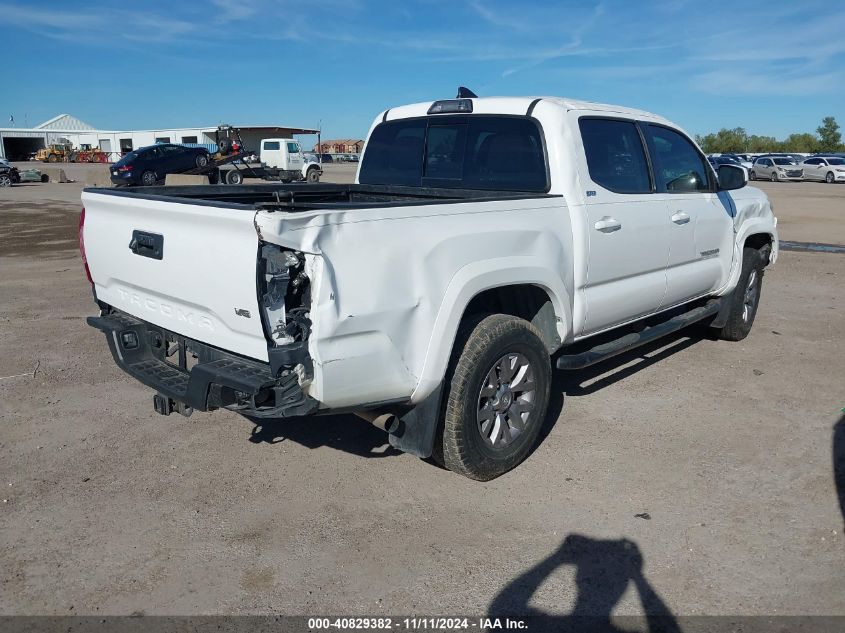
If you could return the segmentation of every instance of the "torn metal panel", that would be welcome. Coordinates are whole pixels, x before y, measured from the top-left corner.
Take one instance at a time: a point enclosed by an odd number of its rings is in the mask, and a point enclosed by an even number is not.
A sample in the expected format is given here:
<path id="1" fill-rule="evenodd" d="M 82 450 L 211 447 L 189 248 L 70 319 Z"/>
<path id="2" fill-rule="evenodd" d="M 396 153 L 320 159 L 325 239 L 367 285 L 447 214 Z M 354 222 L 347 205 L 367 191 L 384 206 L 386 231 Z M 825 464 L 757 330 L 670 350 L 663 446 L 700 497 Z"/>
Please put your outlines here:
<path id="1" fill-rule="evenodd" d="M 425 398 L 443 378 L 457 327 L 466 305 L 479 292 L 506 284 L 537 284 L 549 293 L 558 316 L 568 315 L 569 297 L 563 279 L 571 276 L 568 231 L 552 232 L 547 227 L 554 223 L 566 228 L 567 209 L 561 197 L 532 199 L 325 211 L 306 213 L 260 212 L 255 221 L 265 241 L 305 253 L 315 272 L 311 311 L 312 330 L 308 347 L 316 369 L 308 394 L 328 407 L 345 407 L 364 402 L 413 397 L 413 402 Z"/>

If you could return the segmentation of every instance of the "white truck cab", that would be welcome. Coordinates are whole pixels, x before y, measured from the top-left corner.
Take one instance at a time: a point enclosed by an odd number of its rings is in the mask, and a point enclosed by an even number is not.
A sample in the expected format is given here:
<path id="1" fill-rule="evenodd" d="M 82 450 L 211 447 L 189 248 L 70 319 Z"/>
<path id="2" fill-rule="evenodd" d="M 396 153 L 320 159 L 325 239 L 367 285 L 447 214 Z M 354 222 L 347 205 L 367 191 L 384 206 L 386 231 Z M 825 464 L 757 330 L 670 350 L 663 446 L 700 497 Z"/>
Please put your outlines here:
<path id="1" fill-rule="evenodd" d="M 305 160 L 300 143 L 291 138 L 269 138 L 261 140 L 260 157 L 260 161 L 268 167 L 276 169 L 292 171 L 300 171 L 305 163 Z"/>

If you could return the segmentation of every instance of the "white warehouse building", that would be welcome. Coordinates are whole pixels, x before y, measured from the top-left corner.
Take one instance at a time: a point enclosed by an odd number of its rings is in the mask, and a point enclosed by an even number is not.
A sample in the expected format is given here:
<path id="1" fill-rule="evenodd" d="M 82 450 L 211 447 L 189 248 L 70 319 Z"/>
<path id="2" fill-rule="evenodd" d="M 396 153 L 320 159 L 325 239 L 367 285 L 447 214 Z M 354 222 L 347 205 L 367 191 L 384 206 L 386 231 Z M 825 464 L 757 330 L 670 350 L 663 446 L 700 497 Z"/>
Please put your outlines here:
<path id="1" fill-rule="evenodd" d="M 138 148 L 154 144 L 158 142 L 184 144 L 199 144 L 214 149 L 216 127 L 169 128 L 150 130 L 116 131 L 99 129 L 68 114 L 61 114 L 33 128 L 20 128 L 10 127 L 0 128 L 0 157 L 12 160 L 26 160 L 34 153 L 52 143 L 62 142 L 66 138 L 76 149 L 86 145 L 97 147 L 109 154 L 110 160 L 117 160 L 121 155 Z M 258 151 L 260 139 L 275 137 L 287 138 L 296 135 L 316 135 L 319 144 L 319 130 L 287 126 L 254 126 L 239 126 L 245 147 Z"/>

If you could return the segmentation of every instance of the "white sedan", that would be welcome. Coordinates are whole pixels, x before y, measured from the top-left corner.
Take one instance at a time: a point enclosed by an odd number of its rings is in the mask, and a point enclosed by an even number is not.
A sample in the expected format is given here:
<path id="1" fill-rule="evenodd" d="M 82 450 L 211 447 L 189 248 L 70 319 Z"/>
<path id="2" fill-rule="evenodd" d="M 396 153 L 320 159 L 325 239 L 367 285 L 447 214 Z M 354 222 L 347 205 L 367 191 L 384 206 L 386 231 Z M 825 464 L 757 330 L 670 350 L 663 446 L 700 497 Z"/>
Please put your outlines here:
<path id="1" fill-rule="evenodd" d="M 806 180 L 823 181 L 828 183 L 841 182 L 845 182 L 845 158 L 834 156 L 817 156 L 803 160 L 804 178 Z"/>

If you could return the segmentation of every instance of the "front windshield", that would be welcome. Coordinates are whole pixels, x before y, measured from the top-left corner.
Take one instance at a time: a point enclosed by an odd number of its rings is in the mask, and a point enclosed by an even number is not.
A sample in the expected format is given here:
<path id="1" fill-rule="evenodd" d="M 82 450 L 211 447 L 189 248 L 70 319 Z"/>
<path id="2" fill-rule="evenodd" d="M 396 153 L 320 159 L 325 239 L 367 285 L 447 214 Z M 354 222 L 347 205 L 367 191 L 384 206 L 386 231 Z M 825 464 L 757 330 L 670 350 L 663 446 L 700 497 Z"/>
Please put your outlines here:
<path id="1" fill-rule="evenodd" d="M 831 165 L 845 165 L 845 159 L 841 158 L 830 158 L 826 161 Z"/>
<path id="2" fill-rule="evenodd" d="M 774 158 L 774 163 L 777 165 L 796 165 L 796 163 L 793 159 L 789 158 Z"/>

